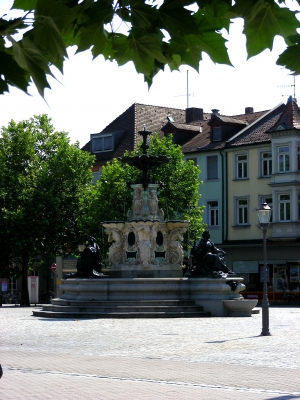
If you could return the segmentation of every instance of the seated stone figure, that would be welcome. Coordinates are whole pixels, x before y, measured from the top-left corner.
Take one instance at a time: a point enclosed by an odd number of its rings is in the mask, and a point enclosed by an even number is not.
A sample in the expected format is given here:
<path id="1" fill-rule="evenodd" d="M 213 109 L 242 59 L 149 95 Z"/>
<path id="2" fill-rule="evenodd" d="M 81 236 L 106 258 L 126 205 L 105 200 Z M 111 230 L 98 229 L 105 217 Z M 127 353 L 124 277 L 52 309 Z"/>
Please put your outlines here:
<path id="1" fill-rule="evenodd" d="M 193 258 L 193 264 L 190 269 L 190 272 L 193 276 L 198 274 L 203 275 L 211 274 L 213 270 L 214 271 L 220 271 L 227 274 L 235 274 L 227 267 L 221 254 L 224 256 L 226 253 L 222 250 L 218 249 L 210 239 L 210 233 L 208 229 L 202 233 L 202 238 L 199 243 L 198 246 L 194 246 L 191 251 L 191 254 Z"/>
<path id="2" fill-rule="evenodd" d="M 66 274 L 63 279 L 72 278 L 79 278 L 96 277 L 102 275 L 101 272 L 103 264 L 99 246 L 96 242 L 95 238 L 89 235 L 88 243 L 87 247 L 83 251 L 80 257 L 78 257 L 76 267 L 78 272 L 74 273 Z"/>
<path id="3" fill-rule="evenodd" d="M 83 251 L 81 255 L 77 261 L 77 272 L 76 276 L 87 277 L 97 275 L 101 272 L 103 265 L 101 261 L 101 256 L 100 249 L 94 237 L 89 236 L 88 245 Z"/>

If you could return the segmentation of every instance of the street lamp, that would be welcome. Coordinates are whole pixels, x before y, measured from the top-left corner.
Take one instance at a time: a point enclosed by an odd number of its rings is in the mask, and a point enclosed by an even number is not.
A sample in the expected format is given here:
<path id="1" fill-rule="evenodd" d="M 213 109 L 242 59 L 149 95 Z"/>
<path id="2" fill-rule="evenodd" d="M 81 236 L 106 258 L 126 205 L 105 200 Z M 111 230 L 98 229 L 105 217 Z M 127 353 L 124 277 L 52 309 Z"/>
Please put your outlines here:
<path id="1" fill-rule="evenodd" d="M 257 210 L 259 222 L 259 226 L 263 232 L 263 241 L 264 263 L 263 286 L 262 314 L 262 329 L 261 336 L 266 336 L 271 335 L 269 328 L 269 304 L 267 290 L 267 261 L 266 240 L 266 236 L 267 228 L 270 224 L 269 225 L 272 210 L 263 198 L 261 205 Z"/>

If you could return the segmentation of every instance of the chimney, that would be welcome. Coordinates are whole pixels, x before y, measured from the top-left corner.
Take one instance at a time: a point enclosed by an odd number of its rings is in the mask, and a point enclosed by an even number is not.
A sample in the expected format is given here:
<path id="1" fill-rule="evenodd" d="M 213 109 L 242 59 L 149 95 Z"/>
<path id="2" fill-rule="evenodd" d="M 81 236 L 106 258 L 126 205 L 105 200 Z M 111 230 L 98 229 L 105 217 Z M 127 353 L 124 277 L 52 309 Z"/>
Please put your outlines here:
<path id="1" fill-rule="evenodd" d="M 217 115 L 219 115 L 219 110 L 217 109 L 212 109 L 211 112 L 212 110 L 212 114 Z"/>
<path id="2" fill-rule="evenodd" d="M 186 123 L 188 123 L 199 120 L 203 120 L 203 109 L 201 108 L 197 108 L 191 107 L 193 108 L 186 108 Z"/>
<path id="3" fill-rule="evenodd" d="M 249 114 L 254 113 L 254 108 L 252 107 L 246 107 L 245 110 L 245 114 Z"/>

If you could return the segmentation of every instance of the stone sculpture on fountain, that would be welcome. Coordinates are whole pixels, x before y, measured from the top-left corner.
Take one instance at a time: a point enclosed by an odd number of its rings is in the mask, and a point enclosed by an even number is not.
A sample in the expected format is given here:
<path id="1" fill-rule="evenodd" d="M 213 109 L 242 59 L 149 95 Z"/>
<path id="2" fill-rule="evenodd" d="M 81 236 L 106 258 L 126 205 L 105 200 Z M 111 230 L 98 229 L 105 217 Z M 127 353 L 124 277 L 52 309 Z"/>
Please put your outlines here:
<path id="1" fill-rule="evenodd" d="M 63 279 L 75 278 L 103 277 L 102 269 L 103 265 L 102 260 L 100 249 L 94 237 L 90 236 L 88 238 L 87 245 L 84 249 L 79 257 L 78 257 L 76 266 L 77 272 L 75 273 L 66 274 Z"/>
<path id="2" fill-rule="evenodd" d="M 202 238 L 199 243 L 197 247 L 195 244 L 191 251 L 191 258 L 190 262 L 189 271 L 191 275 L 208 275 L 214 273 L 219 273 L 219 276 L 227 276 L 227 274 L 235 274 L 227 266 L 224 259 L 224 255 L 227 254 L 222 250 L 218 249 L 210 239 L 210 234 L 209 230 L 205 230 L 202 235 Z"/>

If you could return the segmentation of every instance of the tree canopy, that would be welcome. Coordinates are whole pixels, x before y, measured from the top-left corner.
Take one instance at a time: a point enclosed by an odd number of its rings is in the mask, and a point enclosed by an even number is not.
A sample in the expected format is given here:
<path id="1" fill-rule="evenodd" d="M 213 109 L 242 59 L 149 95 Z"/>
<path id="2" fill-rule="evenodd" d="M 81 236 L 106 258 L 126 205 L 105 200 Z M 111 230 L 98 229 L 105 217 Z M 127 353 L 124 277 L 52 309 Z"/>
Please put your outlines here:
<path id="1" fill-rule="evenodd" d="M 173 144 L 171 135 L 160 140 L 156 134 L 151 136 L 147 153 L 151 155 L 165 155 L 172 158 L 170 162 L 162 165 L 150 173 L 153 181 L 163 183 L 158 191 L 159 207 L 163 209 L 165 220 L 179 219 L 184 220 L 190 220 L 190 226 L 184 238 L 184 248 L 188 249 L 204 229 L 204 225 L 202 217 L 203 207 L 198 206 L 200 183 L 199 179 L 200 169 L 191 161 L 185 162 L 181 147 Z M 101 229 L 99 222 L 116 220 L 123 221 L 127 219 L 127 211 L 132 208 L 132 190 L 129 184 L 136 182 L 141 173 L 138 169 L 123 163 L 119 159 L 114 159 L 102 168 L 102 174 L 94 189 L 93 199 L 90 203 L 89 217 L 84 219 L 85 227 L 82 227 L 82 231 L 90 231 L 98 240 L 104 255 L 108 249 L 107 235 Z M 140 155 L 142 151 L 140 145 L 137 150 L 127 155 Z"/>
<path id="2" fill-rule="evenodd" d="M 21 10 L 22 16 L 10 18 L 5 15 L 0 18 L 0 93 L 8 92 L 10 84 L 26 92 L 31 81 L 35 84 L 40 94 L 44 97 L 44 88 L 50 88 L 46 75 L 53 75 L 52 64 L 62 72 L 68 46 L 77 46 L 77 52 L 90 50 L 94 58 L 102 54 L 106 60 L 116 60 L 120 66 L 132 60 L 138 73 L 143 74 L 146 82 L 151 85 L 154 76 L 167 65 L 174 71 L 184 63 L 198 70 L 203 52 L 207 53 L 213 62 L 231 65 L 226 46 L 226 41 L 222 35 L 222 29 L 229 31 L 230 23 L 237 18 L 243 18 L 248 58 L 252 57 L 267 49 L 272 49 L 274 39 L 276 35 L 283 37 L 287 46 L 286 50 L 278 57 L 277 64 L 285 67 L 295 74 L 300 74 L 300 34 L 296 33 L 300 25 L 295 12 L 285 6 L 285 0 L 200 0 L 196 1 L 180 0 L 45 0 L 14 0 L 12 9 Z"/>
<path id="3" fill-rule="evenodd" d="M 92 177 L 91 168 L 95 159 L 88 153 L 81 151 L 78 144 L 71 144 L 65 132 L 56 132 L 49 119 L 45 114 L 17 123 L 11 121 L 7 128 L 2 127 L 0 137 L 0 270 L 7 273 L 7 268 L 15 263 L 22 265 L 22 302 L 28 306 L 27 273 L 31 261 L 39 254 L 46 255 L 55 254 L 74 244 L 78 244 L 80 237 L 80 219 L 85 214 L 87 206 L 85 200 L 92 187 Z"/>

